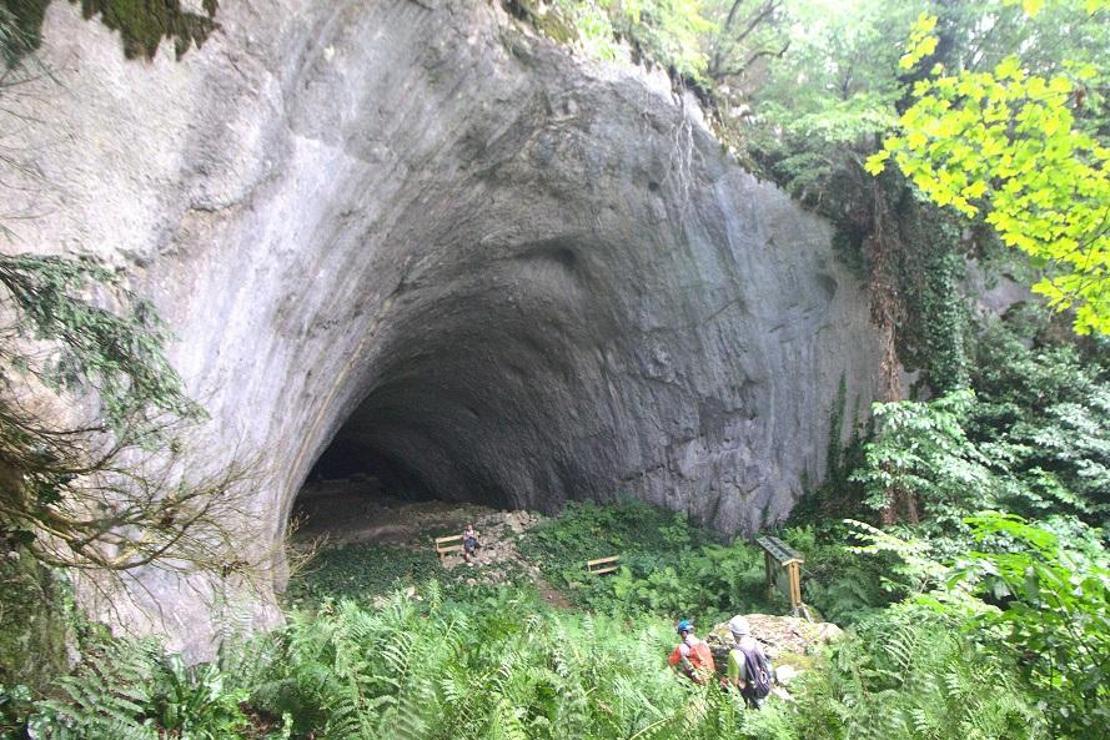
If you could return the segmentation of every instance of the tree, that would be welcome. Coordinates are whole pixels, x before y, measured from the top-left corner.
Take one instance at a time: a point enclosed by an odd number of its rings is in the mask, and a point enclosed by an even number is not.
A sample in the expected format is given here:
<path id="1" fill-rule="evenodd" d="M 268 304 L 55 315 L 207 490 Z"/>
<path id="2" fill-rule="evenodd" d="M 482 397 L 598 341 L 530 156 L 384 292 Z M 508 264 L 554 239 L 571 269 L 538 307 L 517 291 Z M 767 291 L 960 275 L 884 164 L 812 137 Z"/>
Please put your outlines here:
<path id="1" fill-rule="evenodd" d="M 924 505 L 935 526 L 942 528 L 983 504 L 985 499 L 994 504 L 993 478 L 986 459 L 967 438 L 961 424 L 974 402 L 971 391 L 961 391 L 928 403 L 905 401 L 875 405 L 873 410 L 877 431 L 875 439 L 865 446 L 865 464 L 853 474 L 852 479 L 863 484 L 867 493 L 866 504 L 881 512 L 903 509 L 911 522 L 917 523 L 921 514 L 919 507 Z"/>
<path id="2" fill-rule="evenodd" d="M 0 254 L 0 544 L 24 550 L 43 563 L 53 566 L 118 572 L 146 566 L 188 570 L 203 569 L 225 576 L 249 571 L 235 527 L 245 517 L 250 466 L 241 462 L 213 470 L 192 469 L 184 463 L 187 437 L 205 417 L 203 409 L 186 395 L 182 381 L 164 356 L 169 334 L 150 304 L 126 289 L 125 276 L 87 259 Z M 16 16 L 0 5 L 0 94 L 6 95 L 37 75 L 49 73 L 34 60 L 32 38 Z M 7 169 L 24 168 L 19 154 L 0 147 L 0 165 Z M 14 236 L 0 224 L 0 235 Z M 0 106 L 0 116 L 15 116 Z"/>
<path id="3" fill-rule="evenodd" d="M 247 569 L 237 552 L 234 525 L 245 514 L 247 467 L 237 464 L 213 472 L 188 470 L 182 463 L 186 430 L 205 417 L 202 409 L 185 395 L 180 379 L 164 358 L 165 329 L 149 305 L 122 288 L 119 275 L 85 260 L 20 255 L 0 257 L 0 311 L 10 322 L 0 329 L 0 532 L 9 543 L 25 545 L 33 556 L 50 566 L 121 571 L 152 564 L 160 567 L 213 570 L 223 575 Z M 113 310 L 86 297 L 96 294 L 120 307 Z"/>
<path id="4" fill-rule="evenodd" d="M 1018 248 L 1047 270 L 1044 278 L 1034 286 L 1057 310 L 1073 309 L 1076 333 L 1110 332 L 1110 151 L 1098 123 L 1085 118 L 1084 106 L 1095 104 L 1089 91 L 1105 73 L 1093 65 L 1061 63 L 1059 73 L 1045 75 L 1028 72 L 1019 56 L 1005 57 L 987 72 L 963 67 L 951 72 L 938 63 L 912 87 L 913 103 L 900 116 L 897 133 L 886 140 L 883 149 L 868 159 L 867 171 L 878 175 L 890 158 L 928 199 L 970 218 L 982 216 L 1006 244 Z M 915 26 L 900 65 L 908 71 L 932 54 L 938 44 L 936 16 L 922 15 Z M 1107 0 L 1088 0 L 1083 11 L 1105 25 Z M 1034 15 L 1044 3 L 1025 2 L 1026 11 Z"/>
<path id="5" fill-rule="evenodd" d="M 743 88 L 746 77 L 760 60 L 779 59 L 790 49 L 791 40 L 785 31 L 785 0 L 732 0 L 710 10 L 709 16 L 716 21 L 717 27 L 709 42 L 710 49 L 707 74 L 710 79 L 718 83 L 736 82 Z"/>

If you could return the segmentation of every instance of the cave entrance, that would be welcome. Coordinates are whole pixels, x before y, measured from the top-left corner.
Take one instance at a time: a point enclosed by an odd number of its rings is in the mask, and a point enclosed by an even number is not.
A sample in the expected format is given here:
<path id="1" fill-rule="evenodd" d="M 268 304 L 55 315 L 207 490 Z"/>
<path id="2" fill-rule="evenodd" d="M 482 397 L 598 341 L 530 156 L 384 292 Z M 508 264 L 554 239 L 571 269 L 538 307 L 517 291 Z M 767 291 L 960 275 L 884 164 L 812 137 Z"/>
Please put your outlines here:
<path id="1" fill-rule="evenodd" d="M 303 519 L 302 532 L 338 537 L 352 527 L 374 527 L 376 519 L 411 528 L 410 519 L 429 518 L 426 537 L 450 517 L 443 513 L 477 505 L 486 511 L 557 510 L 570 498 L 600 498 L 609 493 L 616 433 L 614 412 L 598 416 L 599 410 L 630 407 L 630 401 L 615 398 L 603 348 L 616 336 L 610 310 L 590 305 L 588 297 L 607 294 L 604 289 L 588 290 L 589 272 L 576 240 L 560 239 L 516 245 L 511 255 L 456 271 L 448 266 L 399 293 L 388 322 L 382 322 L 361 355 L 352 356 L 342 384 L 352 389 L 320 418 L 334 420 L 313 448 L 316 461 L 292 508 Z"/>
<path id="2" fill-rule="evenodd" d="M 380 406 L 369 408 L 364 404 L 338 432 L 316 461 L 295 499 L 292 516 L 294 542 L 305 543 L 324 539 L 329 546 L 359 543 L 410 546 L 426 546 L 432 537 L 461 530 L 469 522 L 488 519 L 499 510 L 471 499 L 478 499 L 462 490 L 455 499 L 449 500 L 439 496 L 415 470 L 420 468 L 421 459 L 407 460 L 392 451 L 383 451 L 373 440 L 384 438 L 396 439 L 401 435 L 389 426 L 390 415 L 383 414 Z M 378 424 L 366 424 L 368 416 L 378 418 Z M 414 448 L 409 454 L 421 455 L 419 448 Z M 435 456 L 435 451 L 427 450 L 424 454 Z"/>

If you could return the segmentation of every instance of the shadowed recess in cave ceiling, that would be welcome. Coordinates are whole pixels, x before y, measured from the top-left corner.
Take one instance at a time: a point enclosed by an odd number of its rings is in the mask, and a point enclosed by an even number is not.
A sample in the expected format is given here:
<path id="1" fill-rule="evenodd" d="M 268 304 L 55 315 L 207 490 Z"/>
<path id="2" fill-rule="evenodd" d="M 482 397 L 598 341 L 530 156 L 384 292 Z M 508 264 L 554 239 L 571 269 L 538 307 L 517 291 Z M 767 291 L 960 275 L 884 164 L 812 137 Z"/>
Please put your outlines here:
<path id="1" fill-rule="evenodd" d="M 575 476 L 575 464 L 565 442 L 582 435 L 593 422 L 582 422 L 578 406 L 594 404 L 602 376 L 596 351 L 582 352 L 582 347 L 600 346 L 613 340 L 608 292 L 586 290 L 589 280 L 579 246 L 563 240 L 522 246 L 516 258 L 499 260 L 465 276 L 437 280 L 435 284 L 449 287 L 428 298 L 416 290 L 410 302 L 402 301 L 394 319 L 396 328 L 388 333 L 367 376 L 365 396 L 344 421 L 314 464 L 307 483 L 330 480 L 373 478 L 385 495 L 402 498 L 476 502 L 501 508 L 552 508 L 584 493 Z M 542 500 L 530 500 L 524 493 L 538 488 L 546 493 Z"/>

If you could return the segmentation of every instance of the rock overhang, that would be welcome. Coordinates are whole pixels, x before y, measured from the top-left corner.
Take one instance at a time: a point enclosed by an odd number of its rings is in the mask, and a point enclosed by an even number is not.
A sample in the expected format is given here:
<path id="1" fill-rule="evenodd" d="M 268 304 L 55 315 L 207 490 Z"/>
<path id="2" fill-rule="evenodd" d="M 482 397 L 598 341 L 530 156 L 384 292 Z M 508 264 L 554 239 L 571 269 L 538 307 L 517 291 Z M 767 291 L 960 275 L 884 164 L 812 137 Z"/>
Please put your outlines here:
<path id="1" fill-rule="evenodd" d="M 624 494 L 684 512 L 725 532 L 747 532 L 785 516 L 805 485 L 821 481 L 829 444 L 842 438 L 873 397 L 878 356 L 865 291 L 832 255 L 829 226 L 730 163 L 683 99 L 652 88 L 640 75 L 575 59 L 566 50 L 512 26 L 494 7 L 458 0 L 428 7 L 405 0 L 377 3 L 282 0 L 221 7 L 219 32 L 179 63 L 159 57 L 149 66 L 123 60 L 112 37 L 61 2 L 50 6 L 44 54 L 56 63 L 72 96 L 48 98 L 47 128 L 31 137 L 43 173 L 68 180 L 53 216 L 21 230 L 29 248 L 49 250 L 62 243 L 126 265 L 178 334 L 172 358 L 212 416 L 199 460 L 216 465 L 225 450 L 250 450 L 264 462 L 248 536 L 263 551 L 281 542 L 297 490 L 337 433 L 410 474 L 431 495 L 550 510 L 569 499 L 609 500 Z"/>

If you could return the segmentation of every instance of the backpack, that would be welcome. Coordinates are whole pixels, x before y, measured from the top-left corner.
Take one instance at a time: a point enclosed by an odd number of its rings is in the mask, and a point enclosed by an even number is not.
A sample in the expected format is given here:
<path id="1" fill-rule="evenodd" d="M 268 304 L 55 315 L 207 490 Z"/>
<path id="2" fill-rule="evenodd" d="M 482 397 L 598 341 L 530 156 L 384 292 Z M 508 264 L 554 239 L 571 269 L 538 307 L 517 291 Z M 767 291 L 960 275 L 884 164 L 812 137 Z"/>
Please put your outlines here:
<path id="1" fill-rule="evenodd" d="M 763 652 L 758 648 L 751 650 L 739 647 L 737 649 L 743 654 L 745 663 L 745 672 L 749 679 L 743 693 L 757 699 L 762 699 L 769 695 L 771 688 L 772 676 L 770 663 Z"/>

